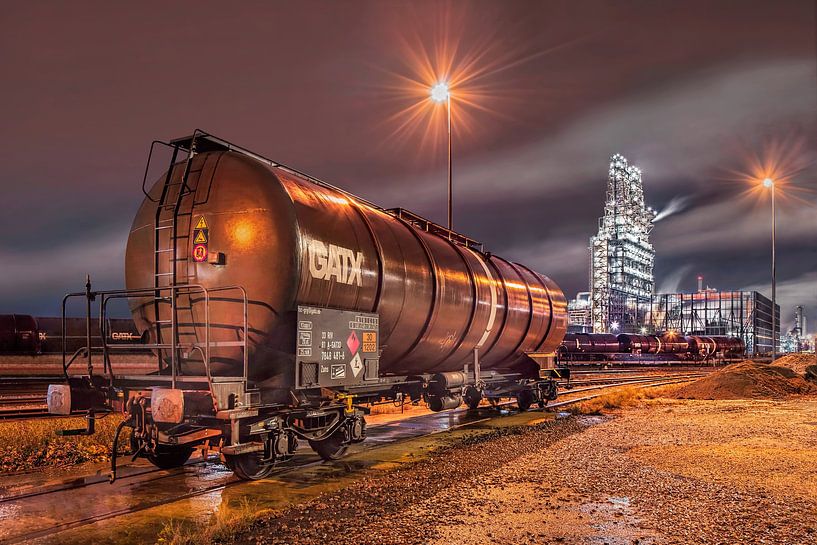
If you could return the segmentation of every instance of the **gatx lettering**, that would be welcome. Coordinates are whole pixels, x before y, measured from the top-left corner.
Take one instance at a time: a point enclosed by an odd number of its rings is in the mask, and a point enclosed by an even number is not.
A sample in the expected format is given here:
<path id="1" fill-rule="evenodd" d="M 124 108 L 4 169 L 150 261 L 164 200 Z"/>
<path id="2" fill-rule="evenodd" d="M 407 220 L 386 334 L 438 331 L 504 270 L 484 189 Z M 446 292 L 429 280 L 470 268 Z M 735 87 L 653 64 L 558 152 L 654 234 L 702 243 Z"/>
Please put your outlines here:
<path id="1" fill-rule="evenodd" d="M 325 244 L 321 241 L 313 240 L 309 244 L 309 268 L 311 276 L 317 279 L 330 280 L 334 279 L 338 282 L 351 285 L 363 286 L 361 274 L 363 261 L 363 253 L 332 244 Z"/>

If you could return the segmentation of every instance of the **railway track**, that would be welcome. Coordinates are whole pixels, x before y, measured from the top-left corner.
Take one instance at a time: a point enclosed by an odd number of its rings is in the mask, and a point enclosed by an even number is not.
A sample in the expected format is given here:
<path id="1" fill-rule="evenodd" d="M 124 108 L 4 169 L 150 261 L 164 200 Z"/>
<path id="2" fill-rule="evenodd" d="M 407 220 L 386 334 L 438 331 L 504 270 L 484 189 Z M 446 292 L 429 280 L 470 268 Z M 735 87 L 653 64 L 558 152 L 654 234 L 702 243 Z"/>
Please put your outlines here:
<path id="1" fill-rule="evenodd" d="M 246 484 L 236 479 L 231 472 L 215 464 L 208 464 L 212 459 L 191 462 L 179 468 L 167 470 L 144 466 L 137 468 L 128 465 L 113 487 L 109 488 L 107 475 L 100 474 L 78 479 L 70 478 L 60 483 L 20 490 L 0 497 L 0 511 L 23 513 L 32 517 L 32 525 L 23 524 L 25 531 L 0 534 L 0 544 L 13 544 L 41 538 L 50 538 L 69 530 L 120 517 L 174 502 L 192 499 Z M 503 416 L 489 406 L 470 413 L 465 409 L 423 415 L 370 426 L 367 440 L 359 446 L 357 452 L 371 451 L 388 445 L 462 428 L 475 426 Z M 549 404 L 544 410 L 556 409 L 605 395 L 605 390 L 617 387 L 634 385 L 639 388 L 647 388 L 695 380 L 699 374 L 690 374 L 671 377 L 657 377 L 645 380 L 623 380 L 613 383 L 592 385 L 563 391 L 558 394 L 562 400 Z M 94 491 L 99 490 L 108 499 L 102 512 L 89 513 L 88 509 L 79 509 L 62 520 L 54 520 L 53 505 L 75 505 L 94 506 L 94 502 L 81 499 L 84 493 L 93 499 Z M 311 454 L 298 454 L 294 460 L 283 465 L 269 477 L 276 478 L 326 463 Z M 42 508 L 47 508 L 47 525 L 37 513 Z M 131 502 L 131 498 L 137 498 L 149 489 L 146 500 Z M 502 409 L 516 404 L 510 401 L 497 405 Z M 574 397 L 578 394 L 591 391 L 596 393 Z"/>
<path id="2" fill-rule="evenodd" d="M 46 400 L 48 384 L 63 382 L 63 376 L 34 376 L 32 377 L 0 377 L 0 420 L 53 417 L 47 413 Z M 608 370 L 572 370 L 570 386 L 573 387 L 607 383 L 625 379 L 630 380 L 680 376 L 685 370 L 671 370 L 666 367 L 652 368 L 646 368 L 642 367 L 635 368 Z M 705 372 L 711 368 L 691 368 L 701 372 Z M 567 382 L 561 382 L 560 386 L 567 387 Z"/>
<path id="3" fill-rule="evenodd" d="M 48 385 L 62 380 L 62 377 L 46 376 L 42 377 L 0 377 L 0 420 L 39 417 L 47 416 L 46 400 Z"/>

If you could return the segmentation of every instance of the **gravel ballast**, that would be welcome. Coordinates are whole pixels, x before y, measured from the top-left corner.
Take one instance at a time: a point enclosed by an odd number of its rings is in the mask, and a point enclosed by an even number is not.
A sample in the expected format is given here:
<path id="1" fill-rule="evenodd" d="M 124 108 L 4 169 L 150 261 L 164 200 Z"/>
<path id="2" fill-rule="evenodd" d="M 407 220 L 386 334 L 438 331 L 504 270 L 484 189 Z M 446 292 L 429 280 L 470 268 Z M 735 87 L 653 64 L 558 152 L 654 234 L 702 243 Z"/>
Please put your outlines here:
<path id="1" fill-rule="evenodd" d="M 483 543 L 682 544 L 770 543 L 800 545 L 817 544 L 815 460 L 817 456 L 817 399 L 725 401 L 653 400 L 608 416 L 574 417 L 482 436 L 442 450 L 418 462 L 378 475 L 368 476 L 346 488 L 273 514 L 254 526 L 240 541 L 246 543 L 336 543 L 375 544 L 400 543 L 479 544 Z"/>

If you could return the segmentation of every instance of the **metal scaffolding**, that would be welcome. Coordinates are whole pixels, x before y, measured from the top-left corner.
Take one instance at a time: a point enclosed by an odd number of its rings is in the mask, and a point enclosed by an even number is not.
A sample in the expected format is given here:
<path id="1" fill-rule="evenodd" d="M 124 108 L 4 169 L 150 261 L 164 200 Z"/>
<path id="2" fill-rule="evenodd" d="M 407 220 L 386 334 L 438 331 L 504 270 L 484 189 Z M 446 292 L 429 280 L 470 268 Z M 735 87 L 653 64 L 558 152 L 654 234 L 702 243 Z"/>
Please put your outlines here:
<path id="1" fill-rule="evenodd" d="M 654 290 L 653 268 L 655 252 L 649 238 L 656 212 L 645 205 L 641 171 L 620 154 L 615 154 L 610 159 L 604 215 L 599 220 L 598 234 L 590 239 L 591 264 L 590 279 L 592 325 L 594 332 L 638 332 L 644 324 Z"/>

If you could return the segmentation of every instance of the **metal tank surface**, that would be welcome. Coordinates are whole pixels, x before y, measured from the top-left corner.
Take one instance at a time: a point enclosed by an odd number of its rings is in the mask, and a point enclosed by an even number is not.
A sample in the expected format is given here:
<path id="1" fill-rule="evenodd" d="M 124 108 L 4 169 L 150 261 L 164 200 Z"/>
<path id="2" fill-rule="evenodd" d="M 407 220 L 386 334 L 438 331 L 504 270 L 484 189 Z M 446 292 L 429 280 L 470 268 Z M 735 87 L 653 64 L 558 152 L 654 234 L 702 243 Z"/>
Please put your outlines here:
<path id="1" fill-rule="evenodd" d="M 566 301 L 560 288 L 550 279 L 526 267 L 480 251 L 474 242 L 452 232 L 448 238 L 429 232 L 433 224 L 402 210 L 388 211 L 286 169 L 235 151 L 199 152 L 191 161 L 188 182 L 190 195 L 179 200 L 178 250 L 158 258 L 159 268 L 154 272 L 154 236 L 159 237 L 157 248 L 166 247 L 171 234 L 154 228 L 164 176 L 154 185 L 138 211 L 129 236 L 126 255 L 126 283 L 128 288 L 154 287 L 154 275 L 204 287 L 243 286 L 249 298 L 249 346 L 250 376 L 255 380 L 285 387 L 291 379 L 295 348 L 295 311 L 301 305 L 379 313 L 380 374 L 408 375 L 462 370 L 477 348 L 482 369 L 511 369 L 523 362 L 525 352 L 552 352 L 563 339 L 567 322 Z M 242 330 L 243 308 L 235 293 L 211 296 L 209 314 L 211 341 L 237 341 Z M 194 292 L 178 302 L 179 338 L 202 342 L 205 322 L 203 296 Z M 152 297 L 129 299 L 139 331 L 163 331 L 170 312 L 170 304 L 156 306 Z M 212 369 L 215 374 L 233 374 L 242 365 L 240 348 L 218 347 L 211 352 Z M 168 190 L 179 192 L 185 164 L 175 165 Z M 204 230 L 207 250 L 193 258 L 194 242 Z M 184 360 L 182 372 L 200 372 L 190 354 Z"/>

